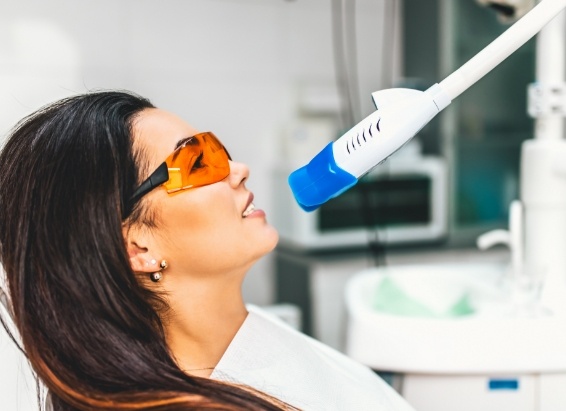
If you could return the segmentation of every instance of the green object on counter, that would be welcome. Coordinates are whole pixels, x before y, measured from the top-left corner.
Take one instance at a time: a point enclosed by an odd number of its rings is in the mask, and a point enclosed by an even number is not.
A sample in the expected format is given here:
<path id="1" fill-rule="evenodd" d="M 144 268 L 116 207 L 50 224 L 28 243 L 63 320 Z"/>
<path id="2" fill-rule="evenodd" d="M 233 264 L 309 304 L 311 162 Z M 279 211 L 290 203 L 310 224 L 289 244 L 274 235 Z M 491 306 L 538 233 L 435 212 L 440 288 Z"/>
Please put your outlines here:
<path id="1" fill-rule="evenodd" d="M 473 314 L 474 310 L 470 303 L 469 293 L 465 293 L 444 313 L 437 313 L 422 303 L 410 297 L 389 277 L 385 277 L 379 284 L 375 293 L 373 303 L 373 308 L 377 311 L 393 315 L 412 317 L 446 318 L 463 316 Z"/>
<path id="2" fill-rule="evenodd" d="M 474 313 L 475 311 L 470 302 L 470 297 L 468 293 L 465 293 L 448 311 L 446 314 L 447 317 L 456 317 L 470 315 Z"/>

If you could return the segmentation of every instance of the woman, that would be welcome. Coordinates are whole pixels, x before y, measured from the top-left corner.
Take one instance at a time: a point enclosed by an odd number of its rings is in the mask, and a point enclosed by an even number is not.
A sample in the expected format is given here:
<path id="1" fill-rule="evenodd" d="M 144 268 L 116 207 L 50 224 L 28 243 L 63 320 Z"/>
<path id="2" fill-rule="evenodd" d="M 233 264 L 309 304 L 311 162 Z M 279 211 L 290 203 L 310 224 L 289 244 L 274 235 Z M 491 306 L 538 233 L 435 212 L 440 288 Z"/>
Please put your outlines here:
<path id="1" fill-rule="evenodd" d="M 264 212 L 253 207 L 253 195 L 244 186 L 250 172 L 245 165 L 233 161 L 217 138 L 210 132 L 201 133 L 176 116 L 153 107 L 149 101 L 126 92 L 99 92 L 66 99 L 33 113 L 16 127 L 0 154 L 0 257 L 7 276 L 14 317 L 27 357 L 49 391 L 54 410 L 80 410 L 295 409 L 409 409 L 390 388 L 370 372 L 320 344 L 276 322 L 255 308 L 248 310 L 242 298 L 241 283 L 252 264 L 276 246 L 278 234 L 266 221 Z"/>

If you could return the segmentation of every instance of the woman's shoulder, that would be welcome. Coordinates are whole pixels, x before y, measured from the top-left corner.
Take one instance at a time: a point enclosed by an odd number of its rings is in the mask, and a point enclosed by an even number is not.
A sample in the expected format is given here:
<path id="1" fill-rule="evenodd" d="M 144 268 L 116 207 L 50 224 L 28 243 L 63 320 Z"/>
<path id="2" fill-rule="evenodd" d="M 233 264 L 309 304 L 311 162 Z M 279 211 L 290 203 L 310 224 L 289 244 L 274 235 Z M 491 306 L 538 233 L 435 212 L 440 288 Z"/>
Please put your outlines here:
<path id="1" fill-rule="evenodd" d="M 302 409 L 375 409 L 379 406 L 389 410 L 411 410 L 393 389 L 368 368 L 352 360 L 341 353 L 294 329 L 272 313 L 255 306 L 248 306 L 248 316 L 213 373 L 212 378 L 248 385 L 270 394 Z"/>
<path id="2" fill-rule="evenodd" d="M 270 335 L 274 335 L 285 338 L 286 341 L 292 340 L 298 345 L 308 347 L 315 352 L 318 352 L 336 361 L 344 363 L 347 365 L 356 367 L 362 372 L 366 373 L 370 370 L 366 367 L 354 361 L 340 352 L 317 340 L 301 332 L 282 319 L 271 311 L 254 305 L 248 305 L 249 321 L 255 323 L 255 331 L 259 336 L 263 333 Z"/>

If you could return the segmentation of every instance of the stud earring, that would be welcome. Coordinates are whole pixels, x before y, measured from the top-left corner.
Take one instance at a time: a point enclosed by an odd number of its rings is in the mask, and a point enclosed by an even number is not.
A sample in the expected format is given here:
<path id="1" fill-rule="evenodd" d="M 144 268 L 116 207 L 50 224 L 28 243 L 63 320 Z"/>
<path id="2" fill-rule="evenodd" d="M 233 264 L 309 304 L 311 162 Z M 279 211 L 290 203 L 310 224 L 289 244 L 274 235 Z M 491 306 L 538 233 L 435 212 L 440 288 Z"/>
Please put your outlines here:
<path id="1" fill-rule="evenodd" d="M 150 278 L 152 282 L 159 282 L 161 280 L 162 276 L 161 270 L 150 274 Z"/>
<path id="2" fill-rule="evenodd" d="M 150 274 L 150 278 L 152 282 L 159 282 L 162 278 L 162 271 L 168 268 L 168 263 L 167 261 L 163 259 L 160 263 L 160 270 L 156 272 Z"/>

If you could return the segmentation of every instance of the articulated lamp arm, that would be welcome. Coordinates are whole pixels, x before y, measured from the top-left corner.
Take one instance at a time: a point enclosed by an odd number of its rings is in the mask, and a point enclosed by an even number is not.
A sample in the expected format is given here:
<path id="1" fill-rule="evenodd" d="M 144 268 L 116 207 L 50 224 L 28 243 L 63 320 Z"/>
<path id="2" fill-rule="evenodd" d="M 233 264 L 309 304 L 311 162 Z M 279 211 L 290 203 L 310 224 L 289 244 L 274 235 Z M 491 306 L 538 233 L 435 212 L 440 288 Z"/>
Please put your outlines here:
<path id="1" fill-rule="evenodd" d="M 541 30 L 549 21 L 566 8 L 566 0 L 543 0 L 535 7 L 480 52 L 440 83 L 434 85 L 424 92 L 410 89 L 391 89 L 379 91 L 372 94 L 376 110 L 334 142 L 329 144 L 306 165 L 293 172 L 289 177 L 289 184 L 298 203 L 305 211 L 313 211 L 329 200 L 339 195 L 357 183 L 359 179 L 390 156 L 410 140 L 434 117 L 463 92 L 499 64 Z"/>

